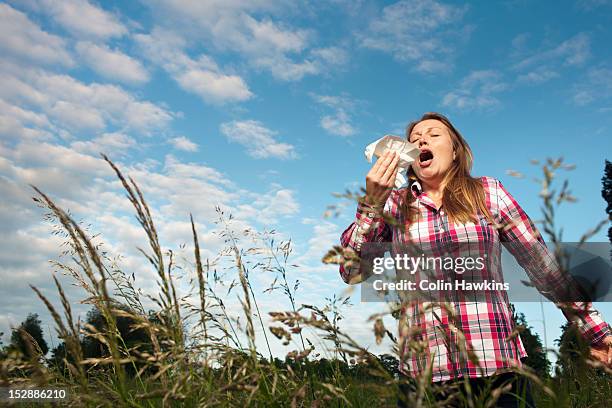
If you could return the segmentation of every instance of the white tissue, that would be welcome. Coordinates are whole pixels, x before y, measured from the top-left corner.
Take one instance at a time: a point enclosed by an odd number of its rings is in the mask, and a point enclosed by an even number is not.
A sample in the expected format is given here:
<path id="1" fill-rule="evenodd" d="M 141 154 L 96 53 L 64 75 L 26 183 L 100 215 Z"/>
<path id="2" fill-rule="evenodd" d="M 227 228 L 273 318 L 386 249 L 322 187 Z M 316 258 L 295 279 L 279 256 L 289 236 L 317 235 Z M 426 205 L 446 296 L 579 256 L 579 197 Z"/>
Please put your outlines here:
<path id="1" fill-rule="evenodd" d="M 373 156 L 380 157 L 388 150 L 394 151 L 399 154 L 399 161 L 398 165 L 399 169 L 395 181 L 395 187 L 399 188 L 407 183 L 406 173 L 412 162 L 413 162 L 418 158 L 420 151 L 416 146 L 410 143 L 405 139 L 398 136 L 386 135 L 365 147 L 365 153 L 366 158 L 371 164 Z"/>

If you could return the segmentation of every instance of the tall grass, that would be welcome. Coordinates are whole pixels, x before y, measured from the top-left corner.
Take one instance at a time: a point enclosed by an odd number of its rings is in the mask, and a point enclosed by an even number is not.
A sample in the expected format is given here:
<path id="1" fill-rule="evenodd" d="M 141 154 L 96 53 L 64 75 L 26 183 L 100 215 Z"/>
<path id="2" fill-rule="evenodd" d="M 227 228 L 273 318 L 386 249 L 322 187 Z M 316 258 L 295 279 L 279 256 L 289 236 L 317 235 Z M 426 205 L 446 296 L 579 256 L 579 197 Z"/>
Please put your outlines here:
<path id="1" fill-rule="evenodd" d="M 124 176 L 117 166 L 104 156 L 120 181 L 147 237 L 148 248 L 139 250 L 155 272 L 157 294 L 145 295 L 135 284 L 134 276 L 121 270 L 111 258 L 93 243 L 93 238 L 63 209 L 37 187 L 35 200 L 49 210 L 66 236 L 72 262 L 56 263 L 57 268 L 72 279 L 83 291 L 85 302 L 99 310 L 105 322 L 105 331 L 80 322 L 73 314 L 72 303 L 58 279 L 53 276 L 60 303 L 52 301 L 37 288 L 32 288 L 51 313 L 59 339 L 65 344 L 66 354 L 60 368 L 39 355 L 29 360 L 15 351 L 1 360 L 0 386 L 52 386 L 68 388 L 70 397 L 66 404 L 73 406 L 120 406 L 143 407 L 172 406 L 331 406 L 395 406 L 401 388 L 408 407 L 443 406 L 454 400 L 470 407 L 491 407 L 507 387 L 490 388 L 484 395 L 474 395 L 468 385 L 465 393 L 455 386 L 431 384 L 432 359 L 421 376 L 410 380 L 393 375 L 380 359 L 341 328 L 342 311 L 348 304 L 348 297 L 329 297 L 325 306 L 300 304 L 298 297 L 299 281 L 291 282 L 291 241 L 275 242 L 274 232 L 243 231 L 240 237 L 233 229 L 233 217 L 217 207 L 219 233 L 226 246 L 215 256 L 204 260 L 194 217 L 190 217 L 193 240 L 193 269 L 178 274 L 175 253 L 162 247 L 150 209 L 136 182 Z M 404 316 L 399 315 L 398 338 L 383 323 L 384 314 L 396 314 L 397 308 L 389 307 L 386 311 L 371 316 L 373 338 L 378 344 L 386 337 L 393 343 L 395 357 L 405 348 L 425 355 L 426 344 L 415 340 Z M 253 273 L 267 273 L 274 278 L 265 292 L 279 292 L 288 298 L 289 310 L 262 310 L 251 281 Z M 568 393 L 562 391 L 563 383 L 551 381 L 545 383 L 526 367 L 515 371 L 533 381 L 541 402 L 551 406 L 558 401 L 568 401 Z M 118 328 L 118 320 L 130 318 L 133 330 L 143 330 L 149 339 L 143 344 L 127 345 Z M 85 358 L 81 344 L 84 338 L 96 339 L 104 346 L 104 358 Z M 227 293 L 219 293 L 219 269 L 226 266 L 229 259 L 232 265 L 227 271 L 232 282 Z M 231 315 L 225 301 L 235 287 L 240 301 L 240 319 Z M 274 340 L 297 347 L 283 359 L 275 358 L 271 350 Z M 336 247 L 324 258 L 328 263 L 344 262 L 342 249 Z M 477 363 L 477 358 L 465 348 L 466 339 L 461 336 L 461 357 Z M 610 400 L 612 392 L 602 385 L 598 401 Z M 324 369 L 321 356 L 331 356 L 330 370 Z M 257 350 L 258 327 L 266 349 Z M 240 238 L 246 237 L 256 246 L 244 247 Z M 272 323 L 267 327 L 262 316 L 266 311 Z M 444 402 L 433 397 L 442 393 L 448 397 Z M 146 302 L 155 306 L 152 312 L 146 312 Z M 554 220 L 554 211 L 547 218 Z"/>

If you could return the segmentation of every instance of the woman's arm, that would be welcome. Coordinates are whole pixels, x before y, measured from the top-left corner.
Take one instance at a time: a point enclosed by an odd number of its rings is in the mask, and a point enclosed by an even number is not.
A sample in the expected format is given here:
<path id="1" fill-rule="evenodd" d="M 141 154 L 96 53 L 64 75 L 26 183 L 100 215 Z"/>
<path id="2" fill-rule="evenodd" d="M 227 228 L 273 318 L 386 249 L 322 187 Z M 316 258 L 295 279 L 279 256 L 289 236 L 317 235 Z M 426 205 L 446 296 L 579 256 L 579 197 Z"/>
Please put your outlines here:
<path id="1" fill-rule="evenodd" d="M 371 206 L 362 201 L 358 203 L 356 216 L 356 220 L 345 230 L 341 236 L 341 245 L 345 250 L 345 259 L 352 259 L 349 262 L 340 264 L 340 274 L 343 280 L 349 284 L 357 284 L 368 278 L 366 276 L 362 276 L 359 271 L 360 265 L 359 261 L 353 259 L 358 259 L 361 254 L 361 248 L 364 243 L 383 242 L 387 242 L 391 240 L 391 230 L 388 224 L 383 219 L 382 214 L 384 210 L 383 206 Z"/>
<path id="2" fill-rule="evenodd" d="M 574 322 L 587 341 L 594 347 L 599 347 L 610 342 L 612 336 L 608 325 L 590 302 L 568 302 L 568 295 L 572 293 L 578 294 L 577 288 L 573 279 L 561 271 L 555 257 L 547 248 L 541 235 L 531 220 L 498 179 L 494 181 L 496 186 L 492 186 L 494 191 L 490 199 L 496 202 L 503 226 L 500 230 L 500 237 L 504 245 L 512 254 L 520 265 L 527 273 L 537 289 L 553 302 L 557 303 L 568 320 Z"/>
<path id="3" fill-rule="evenodd" d="M 356 219 L 344 232 L 341 237 L 341 244 L 344 249 L 344 258 L 349 260 L 340 264 L 340 275 L 347 284 L 356 284 L 368 278 L 360 274 L 358 260 L 361 253 L 361 248 L 364 243 L 375 242 L 387 242 L 391 240 L 391 229 L 384 221 L 383 214 L 387 200 L 392 193 L 392 190 L 398 170 L 399 154 L 388 151 L 377 160 L 366 176 L 366 196 L 358 203 Z"/>

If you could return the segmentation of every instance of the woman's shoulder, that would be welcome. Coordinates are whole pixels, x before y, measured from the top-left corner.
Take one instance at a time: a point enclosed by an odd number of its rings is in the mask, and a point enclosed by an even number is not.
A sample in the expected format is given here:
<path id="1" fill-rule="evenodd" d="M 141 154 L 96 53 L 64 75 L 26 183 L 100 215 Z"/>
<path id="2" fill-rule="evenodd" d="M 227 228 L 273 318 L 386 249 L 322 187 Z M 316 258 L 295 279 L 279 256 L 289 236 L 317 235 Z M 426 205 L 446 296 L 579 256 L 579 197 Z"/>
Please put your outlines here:
<path id="1" fill-rule="evenodd" d="M 482 176 L 477 179 L 480 179 L 482 183 L 485 196 L 485 200 L 488 207 L 495 212 L 503 203 L 507 201 L 507 195 L 505 188 L 499 178 L 488 176 Z"/>
<path id="2" fill-rule="evenodd" d="M 482 182 L 484 188 L 489 190 L 493 190 L 497 188 L 499 185 L 499 181 L 497 178 L 489 176 L 481 176 L 477 178 Z"/>
<path id="3" fill-rule="evenodd" d="M 477 178 L 481 181 L 486 196 L 491 200 L 492 199 L 496 201 L 498 197 L 501 193 L 503 186 L 501 182 L 498 178 L 489 176 L 482 176 Z"/>

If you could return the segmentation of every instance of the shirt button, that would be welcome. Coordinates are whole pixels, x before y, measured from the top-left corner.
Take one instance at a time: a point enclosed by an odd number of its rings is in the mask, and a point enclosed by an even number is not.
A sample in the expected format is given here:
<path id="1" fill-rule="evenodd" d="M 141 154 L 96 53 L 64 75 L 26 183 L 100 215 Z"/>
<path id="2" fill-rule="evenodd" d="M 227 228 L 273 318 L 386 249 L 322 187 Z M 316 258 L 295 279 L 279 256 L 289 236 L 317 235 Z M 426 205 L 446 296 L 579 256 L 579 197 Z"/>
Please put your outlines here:
<path id="1" fill-rule="evenodd" d="M 451 330 L 453 333 L 457 333 L 458 329 L 456 327 L 452 327 Z"/>
<path id="2" fill-rule="evenodd" d="M 440 233 L 444 233 L 445 232 L 444 228 L 441 228 L 440 231 Z"/>

